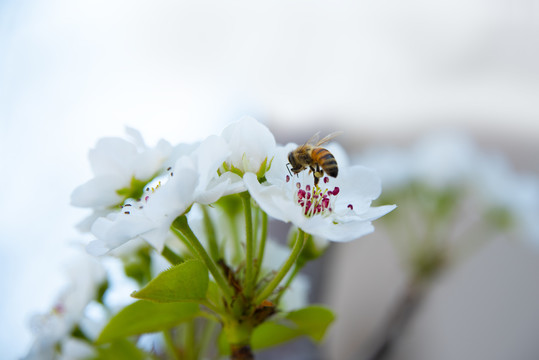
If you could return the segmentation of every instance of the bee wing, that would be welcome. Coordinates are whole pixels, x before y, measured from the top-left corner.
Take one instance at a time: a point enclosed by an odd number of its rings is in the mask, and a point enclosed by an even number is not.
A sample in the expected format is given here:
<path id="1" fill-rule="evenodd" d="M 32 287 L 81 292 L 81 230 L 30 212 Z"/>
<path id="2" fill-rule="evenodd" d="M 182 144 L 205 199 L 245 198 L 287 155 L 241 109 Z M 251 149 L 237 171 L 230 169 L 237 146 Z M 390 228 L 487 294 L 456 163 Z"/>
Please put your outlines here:
<path id="1" fill-rule="evenodd" d="M 313 145 L 318 142 L 319 138 L 320 132 L 316 132 L 309 140 L 307 140 L 303 146 L 308 145 Z"/>
<path id="2" fill-rule="evenodd" d="M 319 146 L 332 140 L 336 137 L 342 134 L 342 131 L 338 131 L 329 134 L 316 143 L 315 147 L 316 146 Z M 317 134 L 314 135 L 318 135 L 318 132 Z"/>

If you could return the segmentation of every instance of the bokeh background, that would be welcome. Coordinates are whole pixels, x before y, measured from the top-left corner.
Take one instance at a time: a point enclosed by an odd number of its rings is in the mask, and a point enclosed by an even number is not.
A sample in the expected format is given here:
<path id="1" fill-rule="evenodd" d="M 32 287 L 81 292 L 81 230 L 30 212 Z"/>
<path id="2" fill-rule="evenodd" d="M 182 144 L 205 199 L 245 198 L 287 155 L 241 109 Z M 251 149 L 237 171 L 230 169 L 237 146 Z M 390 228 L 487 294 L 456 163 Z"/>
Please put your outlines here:
<path id="1" fill-rule="evenodd" d="M 123 136 L 125 124 L 139 129 L 150 145 L 162 137 L 172 142 L 193 141 L 218 132 L 229 122 L 250 114 L 267 124 L 281 143 L 291 140 L 300 142 L 315 133 L 342 130 L 341 144 L 356 150 L 381 143 L 407 146 L 433 129 L 455 128 L 469 133 L 483 148 L 504 153 L 517 171 L 539 172 L 539 41 L 539 4 L 534 0 L 372 1 L 131 1 L 5 0 L 0 2 L 0 259 L 0 356 L 7 359 L 22 357 L 32 340 L 26 323 L 33 312 L 46 311 L 65 281 L 62 265 L 73 255 L 69 245 L 81 237 L 73 227 L 87 212 L 69 206 L 70 191 L 91 177 L 86 152 L 103 136 Z M 435 293 L 435 298 L 400 353 L 412 358 L 476 359 L 479 353 L 454 350 L 485 348 L 512 334 L 498 354 L 505 358 L 535 359 L 539 353 L 536 337 L 539 327 L 538 255 L 526 245 L 498 244 L 470 262 Z M 344 268 L 349 261 L 361 263 L 361 267 L 345 270 L 347 274 L 359 273 L 353 286 L 373 296 L 352 301 L 336 288 L 322 290 L 325 300 L 361 315 L 360 305 L 381 305 L 366 318 L 359 315 L 353 319 L 375 328 L 399 287 L 399 270 L 388 248 L 373 235 L 361 243 L 340 245 L 330 256 L 357 248 L 358 258 L 336 262 Z M 495 304 L 475 321 L 495 329 L 492 336 L 469 338 L 451 336 L 470 324 L 449 320 L 470 315 L 490 304 Z M 336 360 L 353 353 L 337 341 L 328 346 Z M 328 269 L 340 269 L 324 259 L 324 278 L 343 276 Z M 329 339 L 344 339 L 345 330 L 338 323 Z M 432 346 L 415 354 L 425 333 Z M 497 327 L 485 320 L 498 315 L 507 326 Z M 486 287 L 491 290 L 477 298 L 471 290 Z M 514 308 L 522 310 L 516 318 L 507 314 Z M 477 326 L 472 332 L 481 333 L 486 327 Z"/>

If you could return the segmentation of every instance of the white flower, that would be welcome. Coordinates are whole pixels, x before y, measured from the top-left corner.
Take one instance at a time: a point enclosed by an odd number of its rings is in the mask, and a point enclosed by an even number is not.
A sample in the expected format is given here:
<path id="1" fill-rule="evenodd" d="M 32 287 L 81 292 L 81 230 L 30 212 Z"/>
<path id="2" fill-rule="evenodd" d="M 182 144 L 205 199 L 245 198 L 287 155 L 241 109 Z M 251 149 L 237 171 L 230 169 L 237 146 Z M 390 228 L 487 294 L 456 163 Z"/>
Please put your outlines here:
<path id="1" fill-rule="evenodd" d="M 533 239 L 539 239 L 539 181 L 536 176 L 518 174 L 512 169 L 506 159 L 498 155 L 480 151 L 469 137 L 462 133 L 447 132 L 443 133 L 434 133 L 420 140 L 409 149 L 395 148 L 371 148 L 359 157 L 361 163 L 374 168 L 379 172 L 385 189 L 398 191 L 398 196 L 403 197 L 412 184 L 418 184 L 426 187 L 422 197 L 418 199 L 410 199 L 418 204 L 421 199 L 432 199 L 448 191 L 454 191 L 453 200 L 463 204 L 467 202 L 475 205 L 466 207 L 471 213 L 484 214 L 499 210 L 505 212 L 513 226 Z"/>
<path id="2" fill-rule="evenodd" d="M 273 135 L 266 126 L 250 117 L 245 117 L 231 124 L 224 129 L 221 135 L 228 145 L 230 150 L 230 156 L 225 160 L 229 168 L 237 170 L 240 174 L 250 172 L 263 175 L 271 160 L 271 157 L 275 151 L 276 143 Z"/>
<path id="3" fill-rule="evenodd" d="M 63 292 L 49 313 L 34 315 L 31 320 L 31 328 L 35 336 L 35 341 L 26 358 L 28 359 L 39 358 L 52 359 L 59 355 L 56 344 L 61 344 L 62 355 L 65 349 L 72 359 L 86 358 L 89 349 L 85 346 L 85 351 L 77 351 L 83 348 L 70 341 L 71 332 L 79 325 L 84 332 L 84 314 L 86 306 L 97 297 L 99 288 L 105 280 L 105 270 L 99 262 L 85 254 L 81 254 L 69 265 L 68 272 L 70 278 L 69 285 Z M 75 355 L 80 353 L 80 357 Z"/>
<path id="4" fill-rule="evenodd" d="M 491 156 L 483 160 L 476 168 L 476 174 L 473 178 L 474 191 L 481 196 L 486 207 L 491 207 L 499 209 L 505 209 L 512 217 L 513 225 L 516 225 L 521 234 L 528 237 L 539 245 L 539 180 L 536 176 L 516 173 L 510 166 L 506 160 L 499 156 Z"/>
<path id="5" fill-rule="evenodd" d="M 95 255 L 101 255 L 117 247 L 134 238 L 141 237 L 160 252 L 162 250 L 172 222 L 179 216 L 185 214 L 194 203 L 209 204 L 218 200 L 221 196 L 233 193 L 238 191 L 237 180 L 241 180 L 238 176 L 228 172 L 219 176 L 217 169 L 229 155 L 228 145 L 219 136 L 211 136 L 206 139 L 188 156 L 183 156 L 178 159 L 173 167 L 168 169 L 168 173 L 154 186 L 148 185 L 141 197 L 141 201 L 129 200 L 123 205 L 122 210 L 97 219 L 93 225 L 91 231 L 98 239 L 88 245 L 88 251 Z"/>
<path id="6" fill-rule="evenodd" d="M 80 227 L 84 230 L 90 226 L 96 218 L 109 212 L 112 207 L 122 204 L 128 197 L 139 197 L 145 185 L 159 173 L 164 162 L 172 152 L 172 146 L 162 139 L 153 149 L 146 146 L 139 132 L 131 128 L 126 128 L 127 134 L 131 137 L 131 141 L 120 138 L 114 137 L 100 139 L 94 149 L 90 150 L 89 155 L 90 164 L 95 177 L 75 189 L 71 196 L 71 204 L 78 207 L 88 207 L 93 209 L 95 214 L 82 222 Z"/>
<path id="7" fill-rule="evenodd" d="M 286 165 L 288 153 L 296 148 L 294 143 L 286 146 L 277 148 L 271 168 L 266 174 L 267 182 L 260 184 L 255 175 L 251 173 L 244 174 L 244 181 L 250 193 L 264 211 L 269 215 L 279 220 L 292 223 L 307 233 L 334 241 L 349 241 L 360 237 L 373 231 L 372 221 L 384 215 L 394 209 L 394 205 L 375 207 L 371 207 L 371 202 L 379 196 L 381 191 L 380 181 L 374 171 L 360 166 L 339 166 L 339 174 L 337 178 L 324 177 L 320 182 L 318 187 L 314 186 L 313 175 L 304 170 L 296 176 L 290 176 Z M 336 158 L 338 164 L 346 164 L 346 159 L 340 160 Z"/>
<path id="8" fill-rule="evenodd" d="M 437 189 L 441 189 L 461 184 L 469 179 L 477 165 L 482 161 L 477 149 L 469 138 L 463 134 L 455 132 L 435 133 L 422 139 L 409 150 L 395 147 L 382 147 L 372 148 L 362 154 L 359 158 L 361 164 L 377 170 L 381 178 L 384 189 L 391 189 L 406 185 L 413 181 L 416 181 Z"/>

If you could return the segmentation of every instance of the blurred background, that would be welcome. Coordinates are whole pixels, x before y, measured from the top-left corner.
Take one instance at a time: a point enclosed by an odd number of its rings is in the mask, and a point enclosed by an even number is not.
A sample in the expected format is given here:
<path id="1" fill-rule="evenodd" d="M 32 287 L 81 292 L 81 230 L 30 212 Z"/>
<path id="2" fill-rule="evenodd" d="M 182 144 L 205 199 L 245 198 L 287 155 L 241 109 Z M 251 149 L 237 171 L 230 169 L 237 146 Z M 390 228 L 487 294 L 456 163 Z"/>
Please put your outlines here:
<path id="1" fill-rule="evenodd" d="M 354 153 L 382 143 L 407 147 L 432 130 L 455 129 L 467 133 L 483 149 L 504 154 L 515 171 L 539 174 L 538 150 L 539 128 L 539 4 L 534 0 L 373 1 L 196 1 L 131 1 L 5 0 L 0 3 L 0 184 L 2 195 L 0 211 L 0 266 L 2 295 L 0 299 L 0 352 L 5 359 L 23 356 L 32 340 L 27 324 L 30 314 L 48 309 L 65 280 L 62 265 L 73 255 L 69 245 L 81 237 L 73 226 L 88 213 L 69 205 L 71 190 L 91 177 L 86 153 L 103 136 L 123 136 L 126 125 L 138 128 L 151 146 L 163 137 L 171 142 L 199 140 L 246 114 L 266 123 L 280 143 L 306 140 L 315 132 L 345 131 L 339 141 Z M 429 294 L 406 335 L 399 344 L 398 359 L 535 359 L 539 353 L 536 335 L 539 331 L 539 250 L 528 244 L 497 240 L 445 276 Z M 404 284 L 404 274 L 383 231 L 349 244 L 336 244 L 320 263 L 323 270 L 318 273 L 329 286 L 318 290 L 319 299 L 335 307 L 340 316 L 329 337 L 324 358 L 345 359 L 382 324 Z"/>

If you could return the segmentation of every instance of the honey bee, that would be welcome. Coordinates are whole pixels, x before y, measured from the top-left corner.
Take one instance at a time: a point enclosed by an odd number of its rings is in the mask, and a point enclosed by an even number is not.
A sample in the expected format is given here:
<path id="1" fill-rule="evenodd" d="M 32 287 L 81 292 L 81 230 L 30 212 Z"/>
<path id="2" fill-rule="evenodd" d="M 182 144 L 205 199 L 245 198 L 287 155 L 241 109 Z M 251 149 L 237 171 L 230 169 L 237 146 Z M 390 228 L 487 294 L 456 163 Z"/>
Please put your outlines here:
<path id="1" fill-rule="evenodd" d="M 313 173 L 314 179 L 314 183 L 317 187 L 319 180 L 323 177 L 324 172 L 333 177 L 337 177 L 338 173 L 338 166 L 334 156 L 326 149 L 319 146 L 331 140 L 341 133 L 334 133 L 330 134 L 318 141 L 318 132 L 304 144 L 291 151 L 288 155 L 288 161 L 287 168 L 290 164 L 289 172 L 297 174 L 306 169 L 309 168 L 309 173 Z"/>

